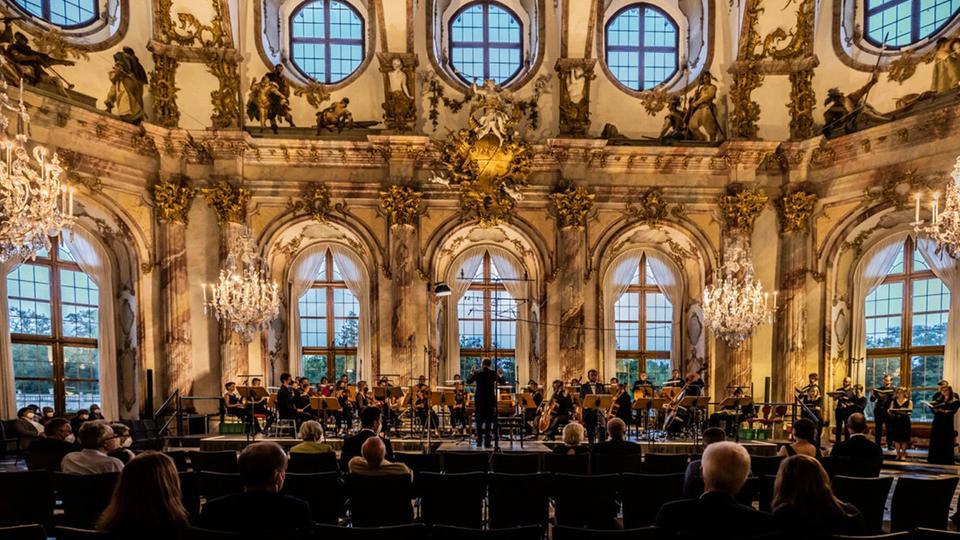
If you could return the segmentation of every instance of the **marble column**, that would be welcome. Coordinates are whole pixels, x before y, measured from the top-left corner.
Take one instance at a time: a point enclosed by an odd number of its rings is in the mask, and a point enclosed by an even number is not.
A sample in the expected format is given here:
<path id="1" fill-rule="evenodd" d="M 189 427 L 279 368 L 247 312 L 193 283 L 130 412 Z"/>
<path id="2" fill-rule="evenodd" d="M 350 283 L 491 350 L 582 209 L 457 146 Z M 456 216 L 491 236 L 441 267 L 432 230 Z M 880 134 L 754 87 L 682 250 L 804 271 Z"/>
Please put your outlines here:
<path id="1" fill-rule="evenodd" d="M 248 345 L 243 339 L 241 335 L 231 330 L 225 322 L 220 322 L 218 336 L 221 365 L 221 384 L 232 381 L 242 385 L 248 381 L 244 378 L 238 380 L 238 375 L 249 375 L 248 364 Z M 229 221 L 222 224 L 220 228 L 220 258 L 221 267 L 225 266 L 231 247 L 244 230 L 244 224 Z M 257 373 L 253 375 L 266 375 Z"/>
<path id="2" fill-rule="evenodd" d="M 186 221 L 176 220 L 161 222 L 159 229 L 159 243 L 161 314 L 164 358 L 162 360 L 164 379 L 164 392 L 161 398 L 165 399 L 178 389 L 182 395 L 190 395 L 193 380 L 192 357 L 192 343 L 190 321 L 191 312 L 188 285 L 186 250 Z"/>
<path id="3" fill-rule="evenodd" d="M 416 366 L 422 363 L 422 350 L 418 352 L 416 347 L 418 322 L 426 313 L 418 313 L 414 289 L 415 263 L 417 256 L 417 246 L 416 229 L 413 225 L 399 224 L 390 227 L 390 268 L 391 272 L 390 295 L 392 300 L 391 311 L 391 348 L 394 368 L 393 372 L 408 373 L 412 361 L 416 372 Z M 422 344 L 428 343 L 424 336 Z"/>
<path id="4" fill-rule="evenodd" d="M 561 329 L 559 333 L 560 361 L 560 378 L 565 381 L 583 375 L 585 370 L 585 353 L 584 276 L 583 259 L 585 238 L 584 229 L 578 226 L 567 226 L 559 229 L 559 258 L 558 262 L 559 274 L 556 282 L 562 284 L 560 299 L 560 321 Z M 606 378 L 614 374 L 605 374 Z"/>
<path id="5" fill-rule="evenodd" d="M 783 234 L 780 254 L 779 301 L 775 315 L 774 338 L 774 353 L 772 365 L 772 398 L 779 401 L 791 401 L 793 397 L 793 389 L 806 384 L 806 348 L 807 344 L 806 327 L 806 311 L 807 295 L 805 286 L 807 273 L 805 266 L 806 259 L 807 233 L 803 231 L 796 231 Z"/>

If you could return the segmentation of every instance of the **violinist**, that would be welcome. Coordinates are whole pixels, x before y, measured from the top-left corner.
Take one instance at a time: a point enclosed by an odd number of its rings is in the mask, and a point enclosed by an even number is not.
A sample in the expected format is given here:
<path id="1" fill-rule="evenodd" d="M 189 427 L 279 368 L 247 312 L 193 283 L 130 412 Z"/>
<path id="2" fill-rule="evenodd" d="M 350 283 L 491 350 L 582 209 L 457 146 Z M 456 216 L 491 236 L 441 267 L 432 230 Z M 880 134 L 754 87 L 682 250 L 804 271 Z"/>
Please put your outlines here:
<path id="1" fill-rule="evenodd" d="M 294 390 L 296 406 L 299 411 L 313 418 L 314 416 L 314 412 L 311 407 L 311 399 L 312 388 L 308 377 L 300 377 L 298 380 L 298 386 Z"/>
<path id="2" fill-rule="evenodd" d="M 359 381 L 357 384 L 357 391 L 355 399 L 356 410 L 360 411 L 369 406 L 375 406 L 377 403 L 373 396 L 369 394 L 368 382 L 364 381 Z"/>
<path id="3" fill-rule="evenodd" d="M 350 397 L 347 383 L 342 380 L 338 381 L 332 395 L 337 399 L 341 409 L 335 416 L 336 422 L 336 430 L 340 436 L 345 436 L 350 430 L 352 426 L 354 415 L 354 404 Z"/>
<path id="4" fill-rule="evenodd" d="M 549 402 L 543 414 L 547 415 L 551 418 L 549 426 L 545 433 L 548 440 L 555 440 L 557 433 L 567 424 L 571 421 L 574 413 L 574 400 L 572 396 L 565 388 L 561 380 L 555 380 L 552 385 L 553 393 Z"/>
<path id="5" fill-rule="evenodd" d="M 382 427 L 385 434 L 389 436 L 393 428 L 399 426 L 400 406 L 400 398 L 394 395 L 391 395 L 390 390 L 394 386 L 390 382 L 387 377 L 381 377 L 378 386 L 384 388 L 384 394 L 385 398 L 382 407 Z"/>
<path id="6" fill-rule="evenodd" d="M 680 370 L 674 369 L 671 374 L 671 378 L 664 382 L 664 388 L 672 387 L 677 388 L 683 387 L 684 383 Z"/>
<path id="7" fill-rule="evenodd" d="M 318 385 L 318 389 L 322 397 L 330 397 L 333 389 L 329 382 L 329 378 L 324 376 L 321 379 Z"/>
<path id="8" fill-rule="evenodd" d="M 463 381 L 457 381 L 454 385 L 454 403 L 450 407 L 450 412 L 451 426 L 458 434 L 462 434 L 466 432 L 468 426 L 467 403 L 467 393 Z"/>
<path id="9" fill-rule="evenodd" d="M 653 397 L 655 391 L 654 386 L 648 379 L 646 371 L 639 372 L 639 379 L 634 382 L 632 390 L 634 399 L 642 397 Z"/>
<path id="10" fill-rule="evenodd" d="M 418 377 L 418 382 L 414 387 L 414 411 L 417 418 L 421 425 L 425 429 L 436 429 L 439 424 L 439 420 L 437 415 L 430 405 L 430 399 L 431 391 L 430 387 L 426 382 L 426 378 L 423 374 Z"/>
<path id="11" fill-rule="evenodd" d="M 724 430 L 727 435 L 732 437 L 736 436 L 736 429 L 742 423 L 755 415 L 755 409 L 752 403 L 748 405 L 738 401 L 731 404 L 726 404 L 710 416 L 710 427 L 720 427 L 721 423 L 724 423 Z M 737 400 L 742 400 L 743 396 L 743 391 L 740 387 L 736 387 L 730 397 Z"/>
<path id="12" fill-rule="evenodd" d="M 614 397 L 606 419 L 619 418 L 629 427 L 633 421 L 632 400 L 626 389 L 626 385 L 620 385 L 618 378 L 612 378 L 610 382 L 610 391 Z"/>

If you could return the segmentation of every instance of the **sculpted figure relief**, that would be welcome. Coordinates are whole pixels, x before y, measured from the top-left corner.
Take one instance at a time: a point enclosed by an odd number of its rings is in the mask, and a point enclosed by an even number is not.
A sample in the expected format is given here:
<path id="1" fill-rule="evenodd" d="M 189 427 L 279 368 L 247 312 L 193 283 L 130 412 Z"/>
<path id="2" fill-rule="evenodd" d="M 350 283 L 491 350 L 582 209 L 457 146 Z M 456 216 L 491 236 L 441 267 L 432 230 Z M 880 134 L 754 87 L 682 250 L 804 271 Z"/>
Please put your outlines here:
<path id="1" fill-rule="evenodd" d="M 718 140 L 718 136 L 723 133 L 717 118 L 715 101 L 717 94 L 717 86 L 713 84 L 714 78 L 709 71 L 703 71 L 698 80 L 698 85 L 689 106 L 687 113 L 687 128 L 692 139 L 713 142 Z"/>
<path id="2" fill-rule="evenodd" d="M 69 60 L 55 58 L 47 54 L 34 50 L 30 45 L 27 36 L 20 32 L 13 32 L 12 21 L 17 19 L 5 19 L 4 28 L 0 35 L 0 44 L 5 44 L 0 51 L 1 68 L 3 73 L 12 84 L 18 84 L 20 79 L 34 86 L 43 83 L 49 84 L 65 94 L 67 89 L 72 89 L 74 85 L 67 81 L 52 68 L 57 65 L 72 66 L 76 62 Z"/>
<path id="3" fill-rule="evenodd" d="M 955 89 L 960 81 L 960 38 L 938 38 L 933 61 L 933 73 L 931 87 L 931 91 L 938 93 L 944 92 Z"/>
<path id="4" fill-rule="evenodd" d="M 114 65 L 109 75 L 111 86 L 105 101 L 106 111 L 113 113 L 116 106 L 115 115 L 122 120 L 136 124 L 140 123 L 146 118 L 143 97 L 144 88 L 148 83 L 147 74 L 132 48 L 125 47 L 120 51 L 114 54 Z"/>
<path id="5" fill-rule="evenodd" d="M 827 136 L 838 133 L 851 133 L 868 126 L 888 121 L 889 117 L 880 113 L 867 102 L 869 92 L 878 80 L 878 73 L 874 71 L 869 81 L 856 91 L 845 94 L 836 88 L 830 88 L 824 104 L 827 108 L 824 113 L 825 124 L 822 131 Z"/>
<path id="6" fill-rule="evenodd" d="M 247 104 L 247 114 L 249 119 L 260 122 L 261 132 L 266 126 L 268 121 L 272 130 L 276 134 L 278 130 L 278 119 L 286 120 L 290 127 L 295 127 L 289 104 L 290 90 L 289 85 L 283 75 L 284 67 L 277 63 L 272 71 L 267 73 L 259 81 L 253 80 L 249 93 Z"/>

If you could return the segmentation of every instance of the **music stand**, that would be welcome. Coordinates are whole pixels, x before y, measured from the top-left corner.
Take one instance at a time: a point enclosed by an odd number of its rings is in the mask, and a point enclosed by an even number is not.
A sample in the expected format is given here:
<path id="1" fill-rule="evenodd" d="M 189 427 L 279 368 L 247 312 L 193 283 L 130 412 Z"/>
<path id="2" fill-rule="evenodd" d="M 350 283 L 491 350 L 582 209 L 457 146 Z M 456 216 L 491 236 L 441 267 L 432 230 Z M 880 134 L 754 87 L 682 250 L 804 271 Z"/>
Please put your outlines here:
<path id="1" fill-rule="evenodd" d="M 454 390 L 449 390 L 444 387 L 438 387 L 439 398 L 438 404 L 440 407 L 441 414 L 445 409 L 449 414 L 449 411 L 456 403 Z M 449 415 L 449 422 L 451 431 L 453 430 L 452 423 L 452 415 Z M 442 416 L 439 421 L 442 429 Z"/>
<path id="2" fill-rule="evenodd" d="M 249 407 L 248 414 L 249 429 L 247 433 L 247 442 L 252 441 L 251 437 L 255 440 L 256 432 L 254 422 L 257 422 L 255 415 L 255 404 L 264 398 L 268 397 L 267 390 L 261 386 L 241 386 L 236 389 L 241 396 L 247 396 L 248 406 Z M 255 400 L 248 399 L 251 394 L 256 396 Z"/>
<path id="3" fill-rule="evenodd" d="M 594 442 L 603 431 L 603 424 L 605 417 L 605 411 L 610 409 L 613 401 L 613 396 L 609 394 L 588 394 L 583 397 L 582 404 L 583 409 L 593 409 L 596 411 L 595 426 L 595 435 Z"/>
<path id="4" fill-rule="evenodd" d="M 322 411 L 323 415 L 323 421 L 322 425 L 325 441 L 325 434 L 327 414 L 328 411 L 333 411 L 334 413 L 342 411 L 338 398 L 332 397 L 314 396 L 310 398 L 311 408 L 319 413 Z"/>

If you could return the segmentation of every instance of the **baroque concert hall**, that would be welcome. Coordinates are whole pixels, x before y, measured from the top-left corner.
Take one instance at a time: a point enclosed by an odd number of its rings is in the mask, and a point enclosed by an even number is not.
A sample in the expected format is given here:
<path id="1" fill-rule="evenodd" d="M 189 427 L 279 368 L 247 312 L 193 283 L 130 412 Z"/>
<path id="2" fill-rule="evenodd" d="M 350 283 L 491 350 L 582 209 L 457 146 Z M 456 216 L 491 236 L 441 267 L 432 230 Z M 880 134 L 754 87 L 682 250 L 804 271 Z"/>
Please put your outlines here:
<path id="1" fill-rule="evenodd" d="M 0 0 L 0 540 L 712 540 L 960 540 L 960 251 L 960 0 Z"/>

